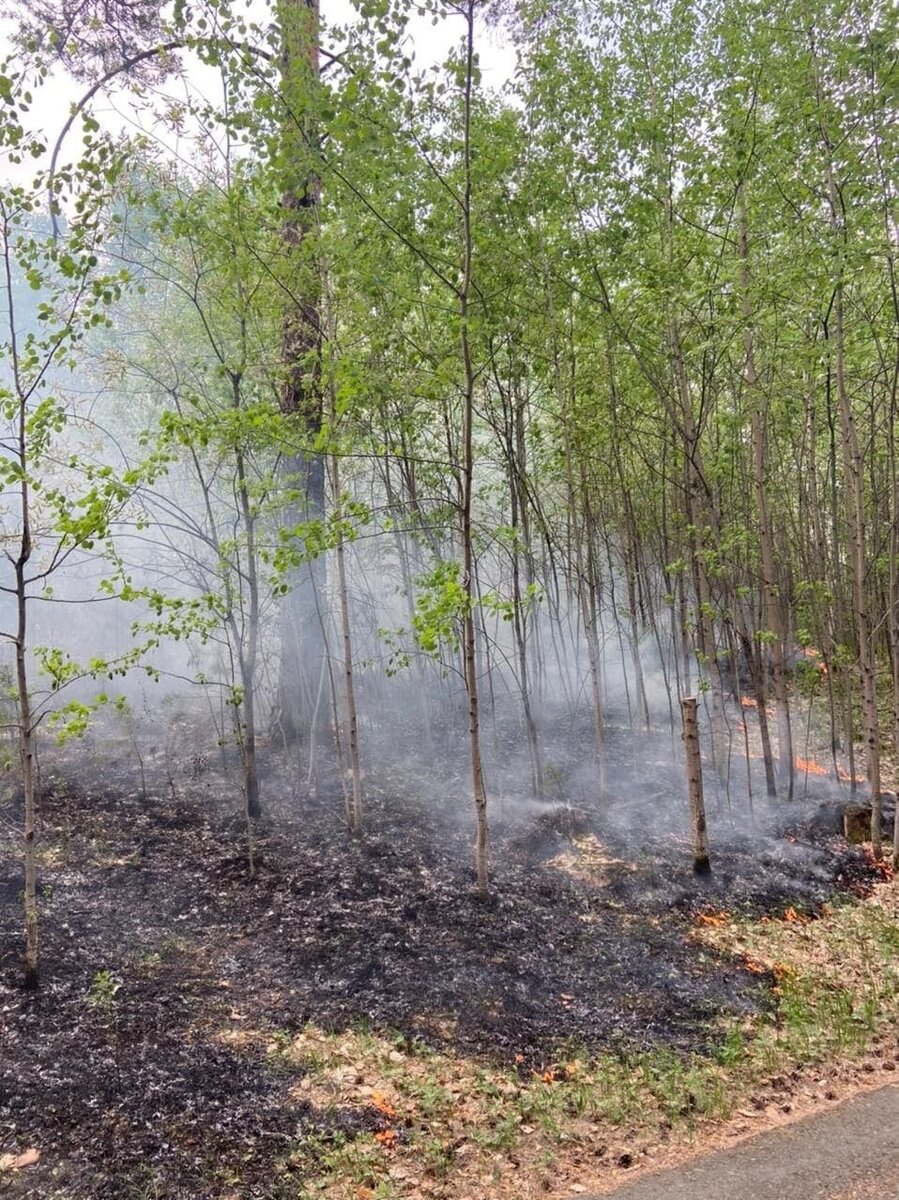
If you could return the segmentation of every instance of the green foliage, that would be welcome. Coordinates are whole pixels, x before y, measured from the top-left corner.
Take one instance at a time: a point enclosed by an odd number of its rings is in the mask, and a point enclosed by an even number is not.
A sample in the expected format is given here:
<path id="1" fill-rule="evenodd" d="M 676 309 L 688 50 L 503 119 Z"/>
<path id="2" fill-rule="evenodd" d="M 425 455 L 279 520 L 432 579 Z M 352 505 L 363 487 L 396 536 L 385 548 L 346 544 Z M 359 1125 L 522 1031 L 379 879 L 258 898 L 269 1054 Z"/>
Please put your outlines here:
<path id="1" fill-rule="evenodd" d="M 416 643 L 425 653 L 435 654 L 443 643 L 456 650 L 460 642 L 460 625 L 469 602 L 461 580 L 461 566 L 456 562 L 446 561 L 437 564 L 431 572 L 419 578 L 415 613 L 412 619 L 412 629 Z"/>
<path id="2" fill-rule="evenodd" d="M 494 592 L 488 592 L 481 597 L 481 604 L 485 611 L 507 622 L 512 622 L 514 618 L 516 605 L 514 599 L 500 595 Z M 544 598 L 543 589 L 537 583 L 530 583 L 524 589 L 518 606 L 521 617 L 526 620 L 528 615 L 535 611 Z"/>
<path id="3" fill-rule="evenodd" d="M 110 970 L 104 969 L 97 972 L 93 980 L 87 998 L 88 1006 L 103 1013 L 110 1013 L 114 1011 L 116 1006 L 116 997 L 122 985 L 121 980 Z"/>

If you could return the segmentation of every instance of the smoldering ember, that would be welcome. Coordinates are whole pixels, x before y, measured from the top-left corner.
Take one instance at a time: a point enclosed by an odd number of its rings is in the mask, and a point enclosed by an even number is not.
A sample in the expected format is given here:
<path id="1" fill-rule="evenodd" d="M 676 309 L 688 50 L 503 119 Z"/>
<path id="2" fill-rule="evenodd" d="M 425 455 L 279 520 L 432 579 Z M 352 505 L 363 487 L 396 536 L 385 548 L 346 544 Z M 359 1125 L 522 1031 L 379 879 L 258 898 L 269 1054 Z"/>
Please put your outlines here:
<path id="1" fill-rule="evenodd" d="M 491 0 L 10 0 L 0 27 L 0 489 L 0 1193 L 16 1200 L 308 1200 L 503 1200 L 611 1193 L 633 1177 L 890 1082 L 899 1066 L 899 809 L 899 388 L 897 7 L 874 0 L 497 3 Z"/>

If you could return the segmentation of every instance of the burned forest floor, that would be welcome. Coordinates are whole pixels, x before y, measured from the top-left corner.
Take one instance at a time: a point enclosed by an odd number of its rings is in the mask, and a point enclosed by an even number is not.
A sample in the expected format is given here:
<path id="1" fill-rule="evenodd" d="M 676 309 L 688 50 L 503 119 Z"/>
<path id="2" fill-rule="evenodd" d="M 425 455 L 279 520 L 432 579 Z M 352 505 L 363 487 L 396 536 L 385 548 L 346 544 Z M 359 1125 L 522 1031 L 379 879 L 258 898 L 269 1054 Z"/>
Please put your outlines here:
<path id="1" fill-rule="evenodd" d="M 720 802 L 711 812 L 714 873 L 708 881 L 693 876 L 675 781 L 599 804 L 494 800 L 491 893 L 485 904 L 475 896 L 463 765 L 423 791 L 414 774 L 373 773 L 367 783 L 366 838 L 355 846 L 344 828 L 339 787 L 301 798 L 273 757 L 266 781 L 266 815 L 257 827 L 253 876 L 233 783 L 201 754 L 154 775 L 151 763 L 72 746 L 45 761 L 40 843 L 42 986 L 35 995 L 21 991 L 19 799 L 5 801 L 0 824 L 0 1192 L 7 1197 L 64 1200 L 161 1198 L 386 1200 L 416 1197 L 566 1196 L 603 1188 L 703 1129 L 747 1130 L 761 1119 L 834 1098 L 855 1079 L 886 1078 L 899 1066 L 899 896 L 865 848 L 845 844 L 836 799 L 812 797 L 744 821 Z"/>

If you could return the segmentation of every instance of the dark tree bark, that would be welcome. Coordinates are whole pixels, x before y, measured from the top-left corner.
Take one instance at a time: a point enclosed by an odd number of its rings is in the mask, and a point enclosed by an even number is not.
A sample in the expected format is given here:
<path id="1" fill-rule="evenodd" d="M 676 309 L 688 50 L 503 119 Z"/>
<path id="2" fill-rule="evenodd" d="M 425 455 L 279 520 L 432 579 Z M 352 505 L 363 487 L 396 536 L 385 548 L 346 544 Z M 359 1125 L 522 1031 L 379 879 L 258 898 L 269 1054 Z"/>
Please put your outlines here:
<path id="1" fill-rule="evenodd" d="M 312 529 L 325 518 L 325 459 L 317 443 L 322 429 L 323 403 L 321 374 L 322 328 L 322 281 L 314 250 L 321 190 L 315 159 L 317 136 L 315 113 L 320 76 L 318 0 L 282 0 L 278 7 L 282 43 L 283 139 L 286 179 L 281 201 L 283 211 L 282 240 L 287 262 L 284 315 L 282 321 L 282 386 L 279 400 L 282 411 L 292 419 L 294 446 L 281 460 L 281 473 L 285 491 L 284 526 L 289 530 Z M 290 575 L 282 613 L 282 649 L 279 690 L 280 728 L 289 741 L 309 735 L 312 756 L 322 731 L 319 698 L 325 662 L 323 624 L 326 565 L 323 553 L 305 555 L 305 539 L 300 535 L 295 543 L 305 559 Z"/>

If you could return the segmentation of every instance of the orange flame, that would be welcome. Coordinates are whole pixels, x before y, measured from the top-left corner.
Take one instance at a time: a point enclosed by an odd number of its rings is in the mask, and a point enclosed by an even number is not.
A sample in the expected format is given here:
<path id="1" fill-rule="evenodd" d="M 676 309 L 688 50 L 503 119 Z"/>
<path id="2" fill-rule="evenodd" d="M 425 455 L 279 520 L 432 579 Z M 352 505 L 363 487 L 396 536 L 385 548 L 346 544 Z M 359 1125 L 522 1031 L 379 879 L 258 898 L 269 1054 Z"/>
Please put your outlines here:
<path id="1" fill-rule="evenodd" d="M 748 696 L 744 696 L 740 698 L 740 705 L 745 709 L 758 709 L 758 703 L 755 698 Z"/>
<path id="2" fill-rule="evenodd" d="M 862 784 L 866 782 L 866 777 L 863 775 L 856 775 L 853 777 L 848 771 L 838 766 L 837 771 L 838 778 L 843 782 L 852 782 L 854 777 L 854 781 L 855 783 Z"/>
<path id="3" fill-rule="evenodd" d="M 872 846 L 870 842 L 865 842 L 862 848 L 865 856 L 869 863 L 884 882 L 890 882 L 894 877 L 894 870 L 891 862 L 883 858 L 879 859 L 875 857 Z"/>
<path id="4" fill-rule="evenodd" d="M 828 668 L 822 660 L 821 652 L 813 647 L 806 647 L 803 651 L 804 657 L 812 663 L 822 675 L 828 675 Z"/>
<path id="5" fill-rule="evenodd" d="M 758 961 L 748 956 L 743 956 L 742 961 L 743 966 L 751 973 L 757 975 L 763 975 L 768 973 L 769 968 Z"/>
<path id="6" fill-rule="evenodd" d="M 374 1091 L 371 1096 L 371 1106 L 388 1118 L 394 1118 L 397 1114 L 396 1109 L 390 1102 L 384 1094 L 379 1091 Z"/>
<path id="7" fill-rule="evenodd" d="M 796 757 L 795 762 L 796 768 L 808 774 L 819 776 L 825 776 L 829 773 L 826 768 L 815 762 L 813 760 Z"/>
<path id="8" fill-rule="evenodd" d="M 803 925 L 810 923 L 811 918 L 805 914 L 799 913 L 792 905 L 785 910 L 782 918 L 785 922 Z"/>
<path id="9" fill-rule="evenodd" d="M 726 926 L 732 920 L 732 915 L 726 911 L 707 911 L 696 914 L 695 919 L 696 924 L 714 927 Z"/>

